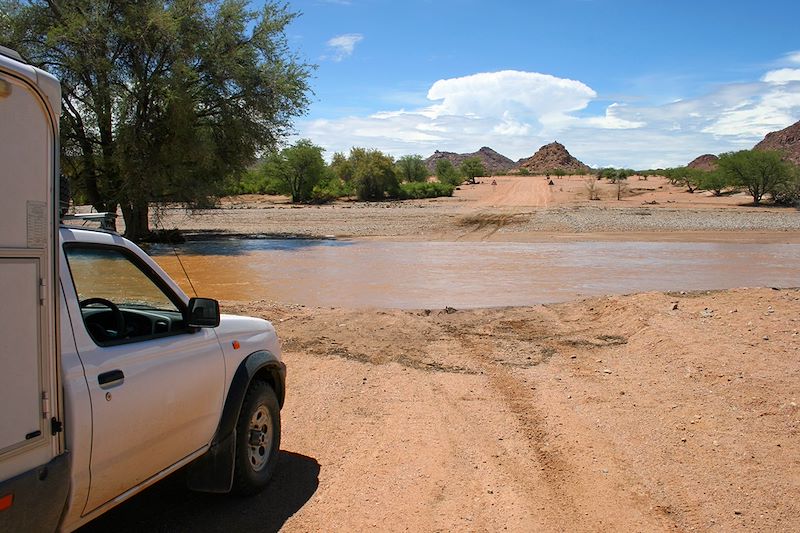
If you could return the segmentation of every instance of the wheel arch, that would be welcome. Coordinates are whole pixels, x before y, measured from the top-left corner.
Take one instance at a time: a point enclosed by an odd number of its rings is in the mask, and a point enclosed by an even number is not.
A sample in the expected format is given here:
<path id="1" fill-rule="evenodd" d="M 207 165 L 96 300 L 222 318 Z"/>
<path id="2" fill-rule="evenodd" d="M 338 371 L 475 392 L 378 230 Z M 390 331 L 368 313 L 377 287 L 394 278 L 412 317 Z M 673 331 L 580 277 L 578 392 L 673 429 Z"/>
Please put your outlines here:
<path id="1" fill-rule="evenodd" d="M 236 435 L 236 423 L 248 389 L 254 380 L 264 381 L 272 388 L 278 399 L 279 407 L 283 407 L 285 396 L 285 365 L 278 357 L 266 350 L 259 350 L 248 355 L 239 365 L 234 373 L 221 414 L 218 426 L 208 451 L 191 464 L 187 473 L 187 483 L 190 489 L 205 492 L 228 493 L 232 488 L 234 468 Z"/>

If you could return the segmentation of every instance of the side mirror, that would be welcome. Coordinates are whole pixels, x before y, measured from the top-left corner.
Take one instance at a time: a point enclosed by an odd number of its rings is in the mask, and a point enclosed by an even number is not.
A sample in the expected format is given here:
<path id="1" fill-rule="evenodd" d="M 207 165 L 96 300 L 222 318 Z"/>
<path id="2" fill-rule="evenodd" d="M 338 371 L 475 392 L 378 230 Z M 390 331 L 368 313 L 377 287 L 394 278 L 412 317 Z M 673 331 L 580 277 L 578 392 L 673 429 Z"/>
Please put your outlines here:
<path id="1" fill-rule="evenodd" d="M 218 301 L 208 298 L 193 298 L 190 299 L 188 306 L 188 327 L 211 328 L 217 327 L 220 323 L 220 313 Z"/>

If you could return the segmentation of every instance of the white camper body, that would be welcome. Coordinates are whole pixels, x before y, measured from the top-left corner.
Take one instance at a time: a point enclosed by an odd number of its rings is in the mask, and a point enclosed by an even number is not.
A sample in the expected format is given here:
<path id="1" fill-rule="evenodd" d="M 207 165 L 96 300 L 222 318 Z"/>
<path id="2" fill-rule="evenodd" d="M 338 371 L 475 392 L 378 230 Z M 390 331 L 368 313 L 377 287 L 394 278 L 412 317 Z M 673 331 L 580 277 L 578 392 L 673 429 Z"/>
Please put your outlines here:
<path id="1" fill-rule="evenodd" d="M 60 112 L 60 88 L 57 80 L 41 70 L 24 65 L 5 55 L 0 55 L 0 160 L 4 174 L 12 178 L 0 190 L 0 294 L 4 311 L 0 322 L 0 353 L 3 357 L 0 372 L 0 481 L 16 477 L 18 485 L 36 489 L 13 492 L 13 499 L 1 493 L 10 509 L 0 513 L 10 513 L 22 506 L 36 506 L 38 511 L 26 525 L 56 524 L 60 515 L 60 509 L 39 508 L 36 501 L 26 501 L 46 492 L 48 501 L 54 498 L 64 501 L 68 484 L 66 456 L 64 450 L 58 364 L 57 245 L 57 202 L 54 177 L 58 175 L 58 123 Z"/>
<path id="2" fill-rule="evenodd" d="M 216 300 L 188 297 L 142 249 L 116 233 L 60 226 L 58 197 L 60 87 L 55 77 L 25 64 L 10 50 L 0 49 L 0 356 L 0 531 L 72 531 L 186 464 L 189 487 L 203 491 L 252 493 L 265 487 L 276 464 L 280 441 L 280 409 L 284 401 L 285 367 L 280 358 L 280 344 L 271 323 L 260 319 L 221 315 Z"/>

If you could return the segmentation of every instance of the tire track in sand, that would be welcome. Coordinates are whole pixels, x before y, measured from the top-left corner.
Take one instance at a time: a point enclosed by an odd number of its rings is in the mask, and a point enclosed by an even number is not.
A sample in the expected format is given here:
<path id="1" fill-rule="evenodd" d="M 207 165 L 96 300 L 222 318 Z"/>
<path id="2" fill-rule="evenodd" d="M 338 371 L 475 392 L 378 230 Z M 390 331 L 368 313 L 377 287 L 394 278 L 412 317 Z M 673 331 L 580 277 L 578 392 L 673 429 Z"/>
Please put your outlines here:
<path id="1" fill-rule="evenodd" d="M 554 434 L 548 427 L 549 412 L 542 409 L 553 406 L 538 391 L 543 388 L 536 382 L 514 375 L 514 370 L 498 363 L 491 335 L 475 335 L 473 331 L 452 332 L 462 346 L 464 354 L 469 356 L 489 380 L 490 387 L 499 393 L 499 399 L 513 414 L 526 441 L 530 454 L 518 450 L 519 458 L 533 457 L 533 466 L 521 462 L 511 472 L 515 482 L 526 491 L 531 506 L 541 512 L 550 531 L 647 530 L 673 530 L 677 526 L 666 514 L 649 512 L 649 502 L 636 500 L 620 492 L 620 487 L 606 481 L 597 482 L 573 445 L 574 437 L 582 433 L 578 428 L 564 427 Z M 549 316 L 547 322 L 560 323 L 559 317 L 551 311 L 545 311 Z M 637 513 L 631 513 L 631 507 L 637 508 Z M 564 418 L 553 412 L 557 420 Z M 531 472 L 530 468 L 538 468 L 538 472 Z"/>

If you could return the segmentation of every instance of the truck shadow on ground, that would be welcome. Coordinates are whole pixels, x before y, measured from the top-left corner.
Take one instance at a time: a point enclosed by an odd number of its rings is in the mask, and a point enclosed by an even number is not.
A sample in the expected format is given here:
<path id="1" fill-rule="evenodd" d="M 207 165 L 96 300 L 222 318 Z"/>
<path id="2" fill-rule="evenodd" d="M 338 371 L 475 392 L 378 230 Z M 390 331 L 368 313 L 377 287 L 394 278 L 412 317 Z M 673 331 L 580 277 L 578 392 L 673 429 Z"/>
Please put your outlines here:
<path id="1" fill-rule="evenodd" d="M 196 493 L 187 490 L 182 470 L 158 483 L 78 530 L 80 533 L 101 532 L 185 532 L 252 531 L 265 532 L 278 531 L 289 518 L 306 504 L 318 488 L 320 465 L 315 459 L 296 453 L 281 451 L 273 479 L 263 492 L 251 497 L 238 497 L 229 495 Z"/>

